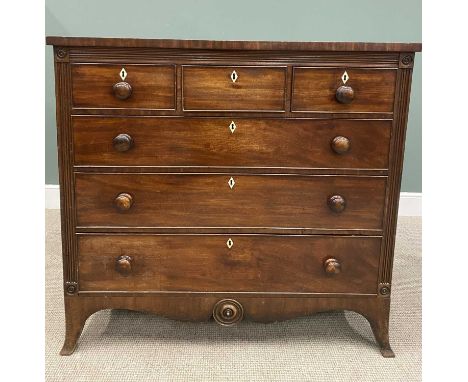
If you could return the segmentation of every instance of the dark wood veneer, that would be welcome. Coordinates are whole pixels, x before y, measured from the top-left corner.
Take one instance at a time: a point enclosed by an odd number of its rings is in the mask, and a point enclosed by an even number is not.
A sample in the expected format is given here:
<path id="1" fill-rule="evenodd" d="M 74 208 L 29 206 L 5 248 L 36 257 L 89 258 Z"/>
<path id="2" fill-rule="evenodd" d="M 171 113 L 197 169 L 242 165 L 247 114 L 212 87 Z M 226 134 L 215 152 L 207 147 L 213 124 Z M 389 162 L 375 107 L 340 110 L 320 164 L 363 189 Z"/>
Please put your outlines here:
<path id="1" fill-rule="evenodd" d="M 87 319 L 95 312 L 106 309 L 121 309 L 147 312 L 182 321 L 208 321 L 212 316 L 214 307 L 220 300 L 233 297 L 234 293 L 214 294 L 199 294 L 171 295 L 129 296 L 99 295 L 88 295 L 84 294 L 77 297 L 65 296 L 66 324 L 66 335 L 64 345 L 60 353 L 62 355 L 70 355 L 74 352 L 79 337 Z M 390 307 L 390 298 L 376 298 L 375 295 L 369 296 L 324 297 L 316 298 L 294 296 L 289 298 L 282 295 L 258 295 L 254 296 L 250 295 L 236 296 L 236 300 L 241 303 L 244 311 L 244 319 L 267 323 L 309 315 L 320 312 L 350 310 L 358 313 L 365 317 L 368 321 L 384 357 L 395 357 L 389 343 L 389 323 L 388 318 Z"/>
<path id="2" fill-rule="evenodd" d="M 71 70 L 68 64 L 60 62 L 55 62 L 55 89 L 57 101 L 56 113 L 57 129 L 57 139 L 59 174 L 59 180 L 61 187 L 60 194 L 61 216 L 61 229 L 63 260 L 63 270 L 64 288 L 67 293 L 77 293 L 78 272 L 77 263 L 77 244 L 75 236 L 76 217 L 75 208 L 74 182 L 73 161 L 73 146 L 71 122 Z"/>
<path id="3" fill-rule="evenodd" d="M 70 37 L 48 36 L 45 42 L 50 45 L 59 46 L 100 47 L 107 47 L 116 48 L 120 47 L 131 48 L 141 47 L 163 49 L 209 49 L 232 50 L 245 50 L 302 51 L 335 51 L 350 52 L 354 51 L 371 52 L 420 52 L 422 48 L 422 43 L 385 43 L 363 42 L 301 42 L 257 41 L 225 41 L 203 40 L 184 40 L 162 39 L 114 38 L 76 37 Z"/>
<path id="4" fill-rule="evenodd" d="M 345 67 L 331 69 L 327 68 L 314 68 L 299 67 L 294 68 L 292 102 L 292 111 L 339 112 L 392 112 L 393 110 L 396 76 L 396 70 L 369 69 L 349 69 Z M 353 100 L 345 103 L 337 101 L 337 91 L 343 84 L 342 77 L 345 71 L 350 76 L 345 85 L 352 88 L 354 95 Z"/>
<path id="5" fill-rule="evenodd" d="M 182 66 L 182 95 L 183 109 L 187 111 L 193 110 L 212 111 L 220 110 L 239 111 L 245 110 L 258 111 L 285 111 L 286 67 L 252 67 L 238 65 L 240 66 L 214 66 L 210 67 L 192 66 Z M 236 77 L 231 80 L 231 75 Z"/>
<path id="6" fill-rule="evenodd" d="M 390 285 L 392 270 L 398 210 L 405 144 L 406 128 L 409 106 L 412 73 L 412 69 L 403 68 L 399 70 L 397 81 L 397 87 L 398 89 L 395 100 L 395 105 L 396 115 L 393 124 L 393 130 L 391 144 L 390 158 L 392 165 L 390 171 L 385 204 L 385 212 L 386 218 L 384 222 L 384 240 L 382 244 L 382 251 L 380 271 L 380 283 L 386 284 Z"/>
<path id="7" fill-rule="evenodd" d="M 77 173 L 76 178 L 76 200 L 77 224 L 81 226 L 105 226 L 130 227 L 134 226 L 157 227 L 291 227 L 341 229 L 359 228 L 364 229 L 380 229 L 382 225 L 386 178 L 380 177 L 269 175 L 193 174 L 92 174 Z M 131 194 L 133 201 L 132 206 L 123 213 L 115 208 L 114 200 L 121 193 Z M 329 208 L 328 200 L 331 195 L 342 195 L 346 200 L 346 209 L 339 214 Z M 234 178 L 234 185 L 232 190 L 227 182 Z"/>
<path id="8" fill-rule="evenodd" d="M 384 357 L 394 356 L 389 343 L 389 315 L 396 222 L 414 52 L 421 51 L 421 43 L 371 43 L 162 40 L 47 37 L 47 43 L 54 45 L 61 202 L 66 338 L 61 354 L 71 355 L 87 318 L 98 310 L 111 308 L 147 311 L 175 319 L 199 321 L 212 317 L 221 325 L 232 325 L 244 319 L 269 322 L 330 310 L 354 310 L 367 318 Z"/>
<path id="9" fill-rule="evenodd" d="M 72 65 L 72 75 L 73 107 L 78 108 L 118 108 L 167 109 L 175 109 L 175 66 L 135 65 L 128 65 L 123 63 L 119 65 L 108 65 L 78 64 Z M 116 96 L 113 86 L 119 83 L 130 83 L 131 89 L 130 95 L 120 97 Z M 128 74 L 123 82 L 119 74 L 123 67 Z"/>
<path id="10" fill-rule="evenodd" d="M 325 120 L 303 119 L 249 119 L 233 117 L 229 118 L 124 118 L 111 118 L 75 116 L 72 117 L 76 165 L 97 166 L 188 166 L 265 167 L 353 168 L 358 169 L 387 169 L 390 137 L 392 120 Z M 332 146 L 333 139 L 340 136 L 345 137 L 349 140 L 349 149 L 338 155 Z M 115 147 L 114 139 L 123 133 L 129 136 L 120 138 L 124 147 L 128 147 L 131 138 L 131 149 L 122 151 Z M 233 133 L 229 128 L 233 122 Z"/>
<path id="11" fill-rule="evenodd" d="M 371 294 L 376 292 L 377 273 L 381 237 L 351 237 L 238 235 L 106 235 L 80 235 L 79 242 L 80 285 L 82 291 L 183 291 L 206 292 L 247 292 L 255 290 L 259 292 L 358 293 Z M 327 273 L 325 263 L 330 258 L 339 259 L 343 272 L 331 275 Z M 132 257 L 131 271 L 124 274 L 114 268 L 117 261 L 128 263 L 128 259 L 121 259 L 122 255 Z M 226 243 L 230 238 L 234 244 L 229 249 Z"/>

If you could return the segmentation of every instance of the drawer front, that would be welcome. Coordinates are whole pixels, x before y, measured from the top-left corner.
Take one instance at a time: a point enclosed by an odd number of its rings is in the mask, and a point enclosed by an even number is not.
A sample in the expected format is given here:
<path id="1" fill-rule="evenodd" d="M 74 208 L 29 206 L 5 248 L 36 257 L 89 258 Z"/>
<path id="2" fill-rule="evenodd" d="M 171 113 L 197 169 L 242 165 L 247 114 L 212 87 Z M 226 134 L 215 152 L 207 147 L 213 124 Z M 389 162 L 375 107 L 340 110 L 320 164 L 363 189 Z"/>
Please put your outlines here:
<path id="1" fill-rule="evenodd" d="M 77 221 L 79 226 L 168 227 L 272 227 L 340 229 L 381 229 L 386 178 L 382 177 L 310 176 L 283 175 L 155 174 L 90 174 L 78 173 L 75 180 L 76 188 Z M 343 197 L 345 204 L 344 210 L 337 212 L 343 204 L 339 197 L 328 200 L 334 195 Z"/>
<path id="2" fill-rule="evenodd" d="M 184 110 L 214 110 L 277 111 L 285 111 L 286 67 L 255 67 L 241 66 L 237 67 L 215 66 L 208 67 L 194 66 L 183 66 L 183 104 Z"/>
<path id="3" fill-rule="evenodd" d="M 388 165 L 388 156 L 391 125 L 391 120 L 291 120 L 269 119 L 265 120 L 213 118 L 116 118 L 82 117 L 73 117 L 75 165 L 127 166 L 215 166 L 238 167 L 290 167 L 313 168 L 353 168 L 386 169 Z"/>
<path id="4" fill-rule="evenodd" d="M 145 65 L 115 65 L 77 64 L 72 66 L 72 78 L 73 106 L 77 108 L 131 108 L 154 109 L 175 109 L 175 66 Z M 114 84 L 125 82 L 131 87 L 114 91 Z M 123 67 L 126 73 L 121 72 Z M 128 98 L 120 99 L 127 96 Z"/>
<path id="5" fill-rule="evenodd" d="M 183 291 L 206 292 L 288 292 L 333 293 L 375 293 L 376 289 L 381 238 L 375 237 L 351 237 L 239 235 L 227 236 L 221 235 L 79 235 L 79 273 L 80 291 Z M 231 249 L 225 244 L 230 239 L 232 243 Z"/>
<path id="6" fill-rule="evenodd" d="M 296 67 L 294 71 L 292 101 L 292 111 L 319 112 L 377 112 L 388 113 L 393 111 L 394 97 L 397 70 L 375 69 L 354 69 L 332 68 L 314 68 Z M 338 99 L 340 91 L 344 91 L 340 103 Z M 348 94 L 349 89 L 340 88 L 343 86 L 352 89 L 352 95 Z M 347 76 L 343 77 L 346 71 Z"/>

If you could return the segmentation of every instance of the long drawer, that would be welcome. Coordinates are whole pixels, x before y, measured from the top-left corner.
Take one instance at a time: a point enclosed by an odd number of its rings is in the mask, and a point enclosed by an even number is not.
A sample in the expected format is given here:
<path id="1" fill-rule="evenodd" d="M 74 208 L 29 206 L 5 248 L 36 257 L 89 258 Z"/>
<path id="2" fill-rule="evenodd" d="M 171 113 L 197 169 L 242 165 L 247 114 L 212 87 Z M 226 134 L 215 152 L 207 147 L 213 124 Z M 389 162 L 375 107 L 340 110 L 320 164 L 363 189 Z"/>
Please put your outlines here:
<path id="1" fill-rule="evenodd" d="M 267 292 L 354 293 L 375 293 L 381 239 L 377 237 L 274 236 L 259 235 L 78 235 L 80 290 L 85 291 L 151 291 L 246 292 L 250 291 Z"/>
<path id="2" fill-rule="evenodd" d="M 81 226 L 136 227 L 275 227 L 339 229 L 381 229 L 382 223 L 386 177 L 331 176 L 265 175 L 197 174 L 95 174 L 77 173 L 75 177 L 76 191 L 77 224 Z"/>
<path id="3" fill-rule="evenodd" d="M 274 167 L 387 169 L 389 144 L 392 121 L 387 120 L 254 119 L 147 117 L 100 117 L 74 116 L 73 121 L 75 165 L 128 166 L 215 166 L 238 167 Z"/>

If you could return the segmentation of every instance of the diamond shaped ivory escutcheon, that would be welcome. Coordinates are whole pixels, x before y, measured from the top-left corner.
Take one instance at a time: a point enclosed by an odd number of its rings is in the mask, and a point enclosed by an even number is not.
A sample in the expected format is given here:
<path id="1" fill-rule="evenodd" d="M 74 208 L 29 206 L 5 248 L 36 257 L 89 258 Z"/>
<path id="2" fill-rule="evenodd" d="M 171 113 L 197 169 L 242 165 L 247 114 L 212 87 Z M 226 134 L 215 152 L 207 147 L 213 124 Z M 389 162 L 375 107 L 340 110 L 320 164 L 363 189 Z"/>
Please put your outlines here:
<path id="1" fill-rule="evenodd" d="M 234 121 L 232 121 L 229 126 L 229 128 L 232 134 L 233 132 L 234 134 L 234 132 L 236 128 L 236 123 L 235 125 Z"/>
<path id="2" fill-rule="evenodd" d="M 122 68 L 120 72 L 120 76 L 122 80 L 123 82 L 127 76 L 127 72 L 126 72 L 125 68 Z"/>
<path id="3" fill-rule="evenodd" d="M 232 248 L 233 244 L 234 244 L 232 239 L 230 238 L 229 238 L 226 243 L 227 247 L 230 249 Z"/>
<path id="4" fill-rule="evenodd" d="M 236 82 L 237 78 L 238 80 L 238 75 L 235 70 L 231 73 L 231 78 L 232 82 Z"/>
<path id="5" fill-rule="evenodd" d="M 347 72 L 347 71 L 345 71 L 342 76 L 341 78 L 343 82 L 343 84 L 347 84 L 345 83 L 349 80 L 349 76 Z"/>
<path id="6" fill-rule="evenodd" d="M 234 187 L 235 183 L 234 179 L 232 178 L 234 177 L 231 177 L 228 182 L 229 187 L 232 189 Z"/>

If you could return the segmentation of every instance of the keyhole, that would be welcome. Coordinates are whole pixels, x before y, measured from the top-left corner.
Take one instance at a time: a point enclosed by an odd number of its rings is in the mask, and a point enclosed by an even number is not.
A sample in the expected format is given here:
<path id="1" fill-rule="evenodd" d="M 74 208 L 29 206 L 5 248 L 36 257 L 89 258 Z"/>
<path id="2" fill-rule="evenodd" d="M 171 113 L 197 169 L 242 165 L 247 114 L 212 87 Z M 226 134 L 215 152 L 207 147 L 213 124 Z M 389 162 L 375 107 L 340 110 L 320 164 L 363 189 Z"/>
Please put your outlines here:
<path id="1" fill-rule="evenodd" d="M 233 71 L 231 74 L 231 78 L 232 82 L 236 82 L 236 81 L 238 77 L 237 73 L 235 72 L 237 71 Z"/>

